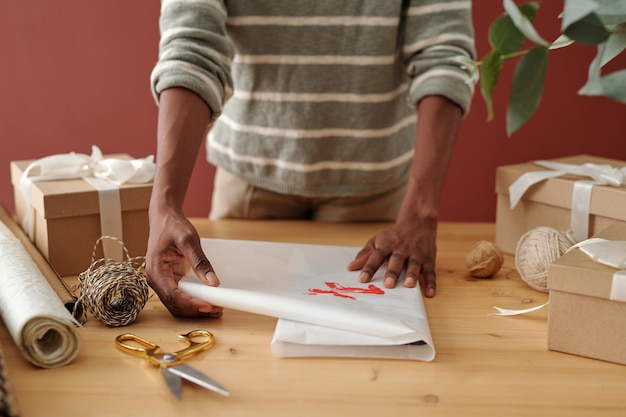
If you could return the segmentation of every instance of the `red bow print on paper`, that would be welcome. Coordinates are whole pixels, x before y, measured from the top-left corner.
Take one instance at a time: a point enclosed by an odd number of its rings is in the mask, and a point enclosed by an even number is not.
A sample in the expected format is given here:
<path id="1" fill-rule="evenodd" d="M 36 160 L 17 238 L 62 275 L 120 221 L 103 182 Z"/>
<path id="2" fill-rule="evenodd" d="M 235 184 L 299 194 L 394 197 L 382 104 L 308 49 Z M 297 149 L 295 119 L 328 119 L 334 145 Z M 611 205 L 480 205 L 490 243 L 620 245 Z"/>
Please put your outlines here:
<path id="1" fill-rule="evenodd" d="M 383 290 L 372 284 L 370 284 L 367 288 L 353 287 L 345 287 L 337 283 L 331 282 L 324 282 L 330 289 L 309 289 L 307 295 L 330 294 L 338 297 L 350 299 L 357 299 L 349 294 L 371 294 L 380 295 L 385 294 Z"/>

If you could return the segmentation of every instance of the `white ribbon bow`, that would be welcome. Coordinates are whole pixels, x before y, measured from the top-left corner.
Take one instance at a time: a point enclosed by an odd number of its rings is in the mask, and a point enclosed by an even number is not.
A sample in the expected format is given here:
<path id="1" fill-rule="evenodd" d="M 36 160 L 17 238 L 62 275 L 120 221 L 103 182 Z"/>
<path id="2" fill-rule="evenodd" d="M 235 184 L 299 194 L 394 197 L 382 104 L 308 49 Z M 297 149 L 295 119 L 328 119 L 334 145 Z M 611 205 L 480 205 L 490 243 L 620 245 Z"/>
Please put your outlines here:
<path id="1" fill-rule="evenodd" d="M 588 237 L 589 229 L 589 213 L 592 189 L 594 185 L 608 185 L 618 187 L 626 183 L 626 167 L 620 169 L 604 164 L 587 163 L 579 165 L 540 160 L 533 162 L 552 171 L 544 171 L 528 172 L 519 177 L 509 188 L 510 208 L 514 208 L 528 189 L 533 185 L 544 180 L 570 174 L 589 178 L 592 180 L 580 180 L 575 182 L 572 199 L 571 219 L 570 223 L 575 241 L 582 241 Z"/>
<path id="2" fill-rule="evenodd" d="M 594 261 L 616 269 L 612 278 L 609 300 L 626 302 L 626 241 L 613 241 L 601 238 L 591 238 L 578 243 L 568 250 L 579 249 Z"/>
<path id="3" fill-rule="evenodd" d="M 73 152 L 48 156 L 32 162 L 24 171 L 20 179 L 20 192 L 24 201 L 25 211 L 22 226 L 30 239 L 34 240 L 34 213 L 31 203 L 30 189 L 32 182 L 82 178 L 98 189 L 101 218 L 101 226 L 103 234 L 115 236 L 121 239 L 121 207 L 119 199 L 119 186 L 126 183 L 145 183 L 151 181 L 154 177 L 156 168 L 153 155 L 139 159 L 127 160 L 115 158 L 104 158 L 100 149 L 94 144 L 91 156 Z M 29 176 L 35 168 L 39 168 L 39 176 Z"/>
<path id="4" fill-rule="evenodd" d="M 626 269 L 626 241 L 613 241 L 601 238 L 591 238 L 578 243 L 567 251 L 571 250 L 574 248 L 578 248 L 593 260 L 599 263 L 618 269 Z"/>

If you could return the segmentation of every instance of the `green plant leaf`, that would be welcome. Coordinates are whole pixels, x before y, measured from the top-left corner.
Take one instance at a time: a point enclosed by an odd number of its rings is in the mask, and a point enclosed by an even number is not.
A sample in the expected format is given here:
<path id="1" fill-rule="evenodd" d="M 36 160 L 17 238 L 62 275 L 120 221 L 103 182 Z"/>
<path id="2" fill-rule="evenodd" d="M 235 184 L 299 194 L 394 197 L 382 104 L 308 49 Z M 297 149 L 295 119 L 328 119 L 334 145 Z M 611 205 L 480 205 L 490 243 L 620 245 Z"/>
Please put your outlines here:
<path id="1" fill-rule="evenodd" d="M 564 34 L 573 40 L 581 44 L 588 45 L 597 45 L 607 40 L 610 34 L 599 18 L 595 13 L 591 13 L 572 23 L 565 29 Z"/>
<path id="2" fill-rule="evenodd" d="M 597 0 L 565 0 L 565 2 L 561 16 L 562 20 L 561 32 L 564 33 L 567 27 L 591 13 L 595 12 L 599 7 Z"/>
<path id="3" fill-rule="evenodd" d="M 503 0 L 503 5 L 506 11 L 511 18 L 516 27 L 530 40 L 540 45 L 547 46 L 550 44 L 542 38 L 537 32 L 534 27 L 531 21 L 524 16 L 512 0 Z"/>
<path id="4" fill-rule="evenodd" d="M 522 46 L 526 39 L 523 33 L 518 29 L 509 15 L 505 12 L 495 20 L 490 27 L 488 36 L 489 42 L 492 48 L 504 55 L 510 54 L 518 51 Z M 519 12 L 531 22 L 533 22 L 537 11 L 539 7 L 539 3 L 535 2 L 528 2 L 519 6 Z"/>
<path id="5" fill-rule="evenodd" d="M 554 49 L 558 49 L 566 47 L 574 43 L 574 41 L 564 35 L 560 35 L 550 46 L 549 49 L 554 50 Z"/>
<path id="6" fill-rule="evenodd" d="M 626 33 L 616 33 L 611 35 L 607 41 L 605 50 L 602 56 L 601 62 L 601 66 L 603 66 L 609 62 L 623 52 L 626 48 Z M 624 27 L 626 31 L 626 24 Z"/>
<path id="7" fill-rule="evenodd" d="M 487 119 L 490 122 L 494 116 L 493 108 L 492 93 L 497 83 L 502 66 L 501 55 L 498 51 L 494 50 L 490 52 L 482 59 L 481 68 L 480 86 L 482 95 L 486 105 L 488 114 Z"/>
<path id="8" fill-rule="evenodd" d="M 626 2 L 622 1 L 614 0 L 594 0 L 598 4 L 598 8 L 594 11 L 599 17 L 605 25 L 617 25 L 626 22 Z"/>
<path id="9" fill-rule="evenodd" d="M 626 104 L 626 70 L 620 70 L 601 77 L 590 78 L 585 85 L 577 92 L 581 95 L 596 96 L 604 96 L 615 100 L 622 103 Z"/>
<path id="10" fill-rule="evenodd" d="M 581 95 L 603 95 L 603 87 L 601 81 L 600 83 L 602 57 L 604 56 L 607 44 L 604 43 L 597 46 L 597 52 L 594 58 L 591 62 L 588 68 L 588 77 L 586 83 L 577 93 Z"/>
<path id="11" fill-rule="evenodd" d="M 626 104 L 626 70 L 621 70 L 609 74 L 601 78 L 602 85 L 606 96 L 618 101 Z"/>
<path id="12" fill-rule="evenodd" d="M 509 136 L 527 122 L 537 109 L 540 102 L 547 70 L 548 56 L 549 51 L 547 46 L 538 45 L 530 49 L 528 53 L 523 56 L 518 63 L 515 70 L 512 82 L 507 113 L 507 132 Z"/>

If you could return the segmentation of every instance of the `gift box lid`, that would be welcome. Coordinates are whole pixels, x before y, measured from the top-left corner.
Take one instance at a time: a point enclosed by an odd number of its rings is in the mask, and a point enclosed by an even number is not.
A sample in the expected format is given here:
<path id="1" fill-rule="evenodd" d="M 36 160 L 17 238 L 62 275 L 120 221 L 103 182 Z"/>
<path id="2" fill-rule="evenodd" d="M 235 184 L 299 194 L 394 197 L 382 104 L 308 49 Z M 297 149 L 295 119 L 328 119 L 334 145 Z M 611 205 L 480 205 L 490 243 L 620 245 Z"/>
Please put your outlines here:
<path id="1" fill-rule="evenodd" d="M 573 248 L 553 262 L 548 269 L 548 290 L 556 290 L 569 293 L 614 300 L 613 296 L 615 273 L 619 271 L 618 269 L 599 263 L 577 248 Z M 626 240 L 626 223 L 616 222 L 597 233 L 594 237 L 615 241 L 621 241 Z M 616 300 L 625 302 L 626 300 Z"/>
<path id="2" fill-rule="evenodd" d="M 583 179 L 590 180 L 590 178 L 570 174 L 566 174 L 559 177 L 551 178 L 531 186 L 523 196 L 524 200 L 545 204 L 562 208 L 570 209 L 571 205 L 574 182 Z M 626 186 L 622 184 L 621 186 L 603 185 L 594 186 L 589 211 L 591 215 L 600 215 L 611 218 L 626 220 Z M 532 162 L 501 166 L 496 169 L 496 193 L 502 195 L 509 195 L 509 188 L 519 177 L 528 172 L 539 171 L 550 171 L 546 168 Z M 580 165 L 587 163 L 606 165 L 620 169 L 626 166 L 626 161 L 611 159 L 583 154 L 553 159 L 549 161 Z"/>
<path id="3" fill-rule="evenodd" d="M 98 214 L 100 210 L 99 203 L 98 190 L 83 179 L 70 179 L 33 182 L 31 188 L 31 205 L 42 217 L 47 219 L 71 217 L 82 215 Z M 119 187 L 121 207 L 123 211 L 147 209 L 152 191 L 152 182 L 133 184 L 126 183 Z M 11 161 L 11 181 L 16 191 L 16 198 L 18 197 L 20 180 L 22 173 L 33 160 Z M 106 158 L 133 159 L 129 154 L 106 155 Z M 32 175 L 37 175 L 36 168 Z"/>

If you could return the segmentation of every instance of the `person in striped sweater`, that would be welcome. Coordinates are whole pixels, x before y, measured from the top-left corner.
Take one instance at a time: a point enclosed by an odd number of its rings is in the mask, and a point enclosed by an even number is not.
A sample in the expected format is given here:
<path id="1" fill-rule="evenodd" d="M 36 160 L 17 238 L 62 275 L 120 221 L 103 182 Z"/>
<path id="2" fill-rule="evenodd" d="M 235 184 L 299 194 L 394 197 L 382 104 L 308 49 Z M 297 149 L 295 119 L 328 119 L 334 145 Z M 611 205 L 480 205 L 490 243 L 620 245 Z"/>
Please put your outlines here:
<path id="1" fill-rule="evenodd" d="M 208 127 L 207 158 L 217 167 L 210 218 L 305 219 L 324 221 L 390 221 L 390 226 L 373 236 L 347 267 L 359 271 L 359 282 L 367 283 L 379 268 L 385 268 L 384 286 L 395 287 L 404 270 L 403 286 L 413 287 L 423 280 L 425 296 L 435 296 L 436 233 L 441 192 L 462 118 L 468 111 L 474 88 L 472 61 L 475 56 L 470 0 L 163 0 L 161 7 L 159 57 L 151 75 L 151 87 L 158 106 L 157 170 L 150 207 L 150 233 L 146 264 L 149 283 L 173 315 L 220 317 L 222 309 L 182 293 L 176 286 L 188 261 L 196 275 L 210 285 L 219 285 L 219 279 L 200 246 L 197 232 L 184 216 L 182 206 L 198 152 Z"/>

